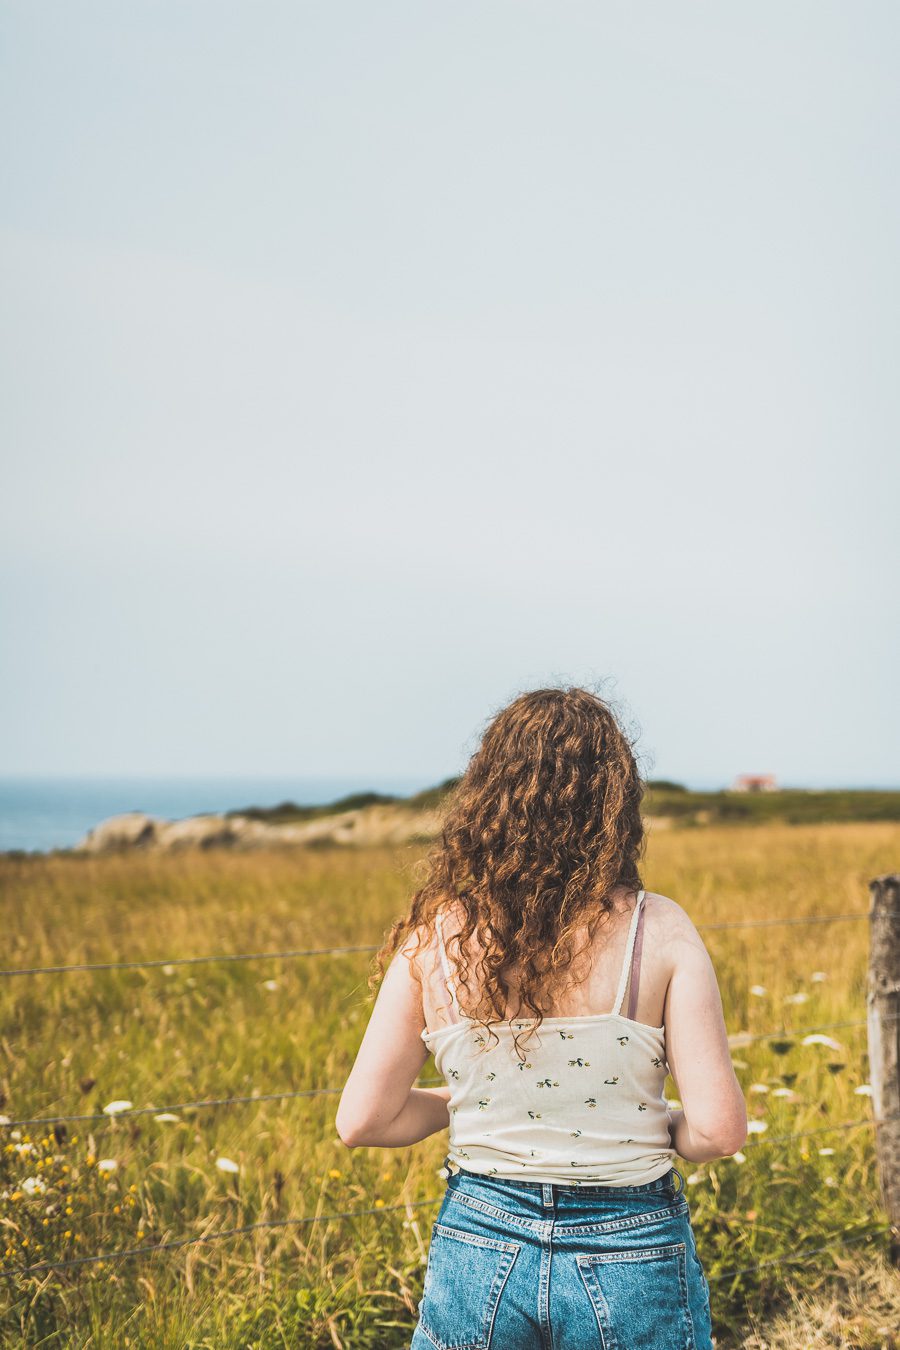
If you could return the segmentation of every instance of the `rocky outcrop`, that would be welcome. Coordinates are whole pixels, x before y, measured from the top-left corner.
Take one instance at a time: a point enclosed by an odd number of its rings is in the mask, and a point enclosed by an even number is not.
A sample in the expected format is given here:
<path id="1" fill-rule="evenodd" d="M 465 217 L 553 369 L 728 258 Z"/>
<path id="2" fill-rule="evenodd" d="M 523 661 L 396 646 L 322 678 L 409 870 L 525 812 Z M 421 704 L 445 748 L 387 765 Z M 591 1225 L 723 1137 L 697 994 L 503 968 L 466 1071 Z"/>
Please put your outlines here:
<path id="1" fill-rule="evenodd" d="M 277 847 L 299 847 L 327 843 L 342 845 L 387 845 L 429 840 L 440 832 L 442 815 L 437 809 L 417 810 L 394 806 L 374 805 L 358 809 L 339 812 L 296 823 L 275 824 L 238 815 L 203 815 L 172 821 L 163 820 L 139 813 L 130 813 L 110 818 L 92 829 L 76 847 L 77 852 L 96 854 L 143 849 L 169 851 L 228 847 L 243 850 Z"/>
<path id="2" fill-rule="evenodd" d="M 162 823 L 143 813 L 131 812 L 107 819 L 91 830 L 86 838 L 77 847 L 79 851 L 106 852 L 151 846 L 155 843 L 157 827 Z"/>

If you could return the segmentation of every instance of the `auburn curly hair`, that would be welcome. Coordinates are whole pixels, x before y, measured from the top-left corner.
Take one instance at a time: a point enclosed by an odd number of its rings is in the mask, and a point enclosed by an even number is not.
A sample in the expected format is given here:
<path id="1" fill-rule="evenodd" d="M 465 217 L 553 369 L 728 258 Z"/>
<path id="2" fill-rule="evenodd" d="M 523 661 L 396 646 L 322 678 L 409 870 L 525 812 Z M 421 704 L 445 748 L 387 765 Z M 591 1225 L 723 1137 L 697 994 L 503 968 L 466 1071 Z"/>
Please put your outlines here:
<path id="1" fill-rule="evenodd" d="M 504 1021 L 509 992 L 503 972 L 516 970 L 521 1018 L 528 1008 L 537 1018 L 525 1036 L 539 1029 L 548 996 L 564 985 L 571 963 L 585 948 L 573 951 L 573 934 L 587 926 L 589 947 L 599 924 L 613 908 L 612 892 L 623 887 L 636 891 L 643 887 L 638 863 L 644 847 L 644 825 L 640 809 L 643 787 L 632 745 L 609 703 L 586 688 L 542 688 L 520 694 L 491 719 L 465 771 L 446 797 L 442 832 L 424 862 L 426 881 L 413 895 L 406 915 L 396 920 L 374 961 L 378 971 L 368 982 L 373 988 L 396 951 L 412 937 L 416 952 L 432 941 L 436 911 L 448 900 L 454 901 L 458 931 L 447 936 L 448 960 L 456 972 L 456 986 L 462 1011 L 489 1032 L 491 1021 Z M 480 959 L 474 962 L 466 956 L 467 944 L 477 931 Z"/>

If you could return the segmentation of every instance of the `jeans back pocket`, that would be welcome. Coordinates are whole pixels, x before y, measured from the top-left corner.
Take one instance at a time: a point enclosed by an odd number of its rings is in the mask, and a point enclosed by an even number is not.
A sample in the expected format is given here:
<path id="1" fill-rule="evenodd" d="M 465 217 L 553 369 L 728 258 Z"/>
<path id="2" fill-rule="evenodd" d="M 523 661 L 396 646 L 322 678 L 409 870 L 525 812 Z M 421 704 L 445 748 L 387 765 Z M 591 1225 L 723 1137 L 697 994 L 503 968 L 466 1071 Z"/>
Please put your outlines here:
<path id="1" fill-rule="evenodd" d="M 521 1248 L 521 1244 L 469 1233 L 436 1221 L 433 1226 L 424 1280 L 423 1295 L 419 1305 L 419 1327 L 438 1350 L 490 1350 L 494 1319 L 506 1281 Z"/>
<path id="2" fill-rule="evenodd" d="M 686 1255 L 686 1243 L 681 1241 L 653 1247 L 622 1249 L 577 1257 L 578 1270 L 594 1310 L 606 1350 L 696 1350 L 688 1299 Z"/>

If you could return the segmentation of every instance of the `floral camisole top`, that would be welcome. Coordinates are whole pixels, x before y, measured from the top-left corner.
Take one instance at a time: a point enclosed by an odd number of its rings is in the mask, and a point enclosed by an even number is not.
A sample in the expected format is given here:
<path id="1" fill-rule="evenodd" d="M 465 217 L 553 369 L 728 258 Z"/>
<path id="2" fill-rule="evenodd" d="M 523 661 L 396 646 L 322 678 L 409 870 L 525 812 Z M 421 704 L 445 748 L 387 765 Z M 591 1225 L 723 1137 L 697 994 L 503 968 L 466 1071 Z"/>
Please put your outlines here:
<path id="1" fill-rule="evenodd" d="M 634 908 L 613 1012 L 587 1015 L 546 1017 L 518 1054 L 513 1041 L 513 1029 L 524 1029 L 537 1021 L 533 1018 L 491 1023 L 491 1035 L 460 1011 L 438 915 L 437 928 L 439 951 L 455 1022 L 421 1034 L 450 1090 L 448 1166 L 485 1175 L 568 1185 L 638 1186 L 667 1173 L 676 1156 L 669 1137 L 670 1110 L 662 1092 L 668 1071 L 665 1055 L 665 1029 L 640 1023 L 620 1012 L 630 974 L 629 1013 L 635 1009 L 641 942 L 636 943 L 645 892 L 640 891 Z"/>

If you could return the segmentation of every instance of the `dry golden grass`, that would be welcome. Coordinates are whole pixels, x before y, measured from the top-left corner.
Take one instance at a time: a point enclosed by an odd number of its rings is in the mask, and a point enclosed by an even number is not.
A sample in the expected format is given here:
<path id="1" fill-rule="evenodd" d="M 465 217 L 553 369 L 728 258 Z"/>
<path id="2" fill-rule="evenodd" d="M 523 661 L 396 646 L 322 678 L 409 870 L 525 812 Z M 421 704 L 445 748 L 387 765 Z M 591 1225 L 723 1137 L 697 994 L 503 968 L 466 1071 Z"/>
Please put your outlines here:
<path id="1" fill-rule="evenodd" d="M 407 1150 L 345 1149 L 333 1129 L 337 1095 L 178 1113 L 178 1122 L 156 1122 L 152 1115 L 72 1129 L 60 1143 L 46 1130 L 22 1130 L 37 1152 L 6 1151 L 0 1164 L 0 1259 L 6 1266 L 203 1234 L 258 1221 L 383 1207 L 385 1213 L 272 1230 L 143 1258 L 4 1282 L 0 1295 L 0 1344 L 93 1347 L 338 1347 L 347 1350 L 400 1350 L 409 1342 L 434 1204 L 406 1212 L 401 1205 L 439 1197 L 446 1134 Z M 885 1328 L 900 1325 L 899 1278 L 875 1262 L 880 1242 L 844 1247 L 833 1236 L 881 1227 L 871 1125 L 814 1135 L 830 1125 L 870 1117 L 864 1024 L 831 1032 L 841 1048 L 801 1044 L 796 1029 L 864 1019 L 868 934 L 863 922 L 707 932 L 731 1032 L 786 1029 L 780 1042 L 758 1041 L 734 1051 L 752 1118 L 766 1125 L 744 1148 L 745 1162 L 680 1163 L 708 1276 L 719 1350 L 732 1347 L 895 1346 Z M 0 1109 L 11 1117 L 95 1112 L 116 1098 L 159 1108 L 191 1099 L 342 1086 L 367 1019 L 367 953 L 325 957 L 0 979 Z M 0 859 L 5 967 L 379 943 L 416 882 L 417 847 L 251 854 L 211 853 Z M 644 884 L 679 900 L 698 924 L 867 910 L 869 878 L 900 866 L 900 826 L 889 824 L 652 830 Z M 725 1271 L 828 1243 L 828 1251 L 804 1265 L 768 1267 L 738 1281 L 718 1279 Z M 40 1171 L 48 1189 L 28 1196 L 21 1183 Z M 218 1157 L 235 1160 L 237 1175 L 216 1168 Z M 765 1142 L 782 1133 L 804 1136 L 783 1144 Z M 117 1169 L 99 1173 L 96 1162 L 109 1158 Z"/>

